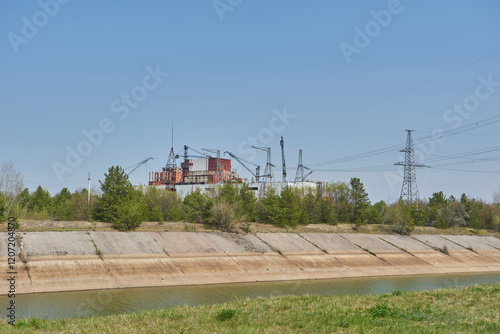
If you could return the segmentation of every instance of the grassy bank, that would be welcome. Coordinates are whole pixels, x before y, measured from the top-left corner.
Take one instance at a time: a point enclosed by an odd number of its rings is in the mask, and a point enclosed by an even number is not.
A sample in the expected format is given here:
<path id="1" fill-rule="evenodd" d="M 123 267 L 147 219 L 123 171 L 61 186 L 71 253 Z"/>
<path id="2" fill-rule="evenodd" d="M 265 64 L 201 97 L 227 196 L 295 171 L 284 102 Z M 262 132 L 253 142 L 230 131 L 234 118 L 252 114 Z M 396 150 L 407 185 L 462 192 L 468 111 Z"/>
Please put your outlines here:
<path id="1" fill-rule="evenodd" d="M 287 227 L 280 227 L 270 224 L 254 223 L 247 224 L 243 230 L 243 225 L 239 225 L 235 228 L 235 232 L 240 233 L 308 233 L 354 233 L 377 234 L 395 234 L 389 225 L 377 224 L 368 224 L 357 227 L 353 224 L 340 224 L 336 225 L 320 224 L 299 225 L 295 228 Z M 115 231 L 109 223 L 97 222 L 73 221 L 39 221 L 21 220 L 21 226 L 16 231 L 21 232 L 60 231 Z M 161 231 L 176 232 L 184 231 L 207 232 L 217 231 L 210 225 L 181 222 L 166 222 L 162 223 L 152 222 L 143 222 L 137 231 L 144 232 L 157 232 Z M 488 235 L 500 237 L 500 232 L 494 230 L 482 229 L 479 231 L 469 228 L 459 227 L 453 227 L 445 229 L 433 227 L 416 226 L 412 234 L 429 234 L 452 235 Z M 0 232 L 5 232 L 7 229 L 7 224 L 0 224 Z"/>
<path id="2" fill-rule="evenodd" d="M 333 332 L 348 333 L 500 333 L 500 283 L 456 289 L 452 288 L 431 291 L 402 293 L 396 290 L 393 294 L 360 296 L 297 297 L 293 296 L 248 300 L 240 300 L 224 304 L 162 309 L 131 314 L 90 318 L 47 320 L 32 319 L 19 321 L 15 328 L 2 321 L 0 325 L 0 332 L 5 333 L 131 333 L 329 333 Z"/>

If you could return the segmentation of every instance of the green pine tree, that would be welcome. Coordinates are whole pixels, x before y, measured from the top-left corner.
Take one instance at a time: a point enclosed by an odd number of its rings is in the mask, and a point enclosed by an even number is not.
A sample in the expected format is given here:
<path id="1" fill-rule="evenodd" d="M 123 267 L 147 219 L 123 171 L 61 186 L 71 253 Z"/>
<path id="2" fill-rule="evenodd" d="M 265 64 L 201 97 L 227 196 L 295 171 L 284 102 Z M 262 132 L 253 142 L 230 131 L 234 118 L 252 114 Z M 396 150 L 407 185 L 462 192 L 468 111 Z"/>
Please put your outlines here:
<path id="1" fill-rule="evenodd" d="M 123 206 L 130 204 L 134 196 L 134 190 L 128 176 L 120 166 L 111 166 L 105 176 L 104 181 L 99 180 L 102 192 L 102 196 L 98 201 L 96 211 L 96 219 L 105 222 L 114 223 L 118 221 L 121 214 L 125 213 Z"/>

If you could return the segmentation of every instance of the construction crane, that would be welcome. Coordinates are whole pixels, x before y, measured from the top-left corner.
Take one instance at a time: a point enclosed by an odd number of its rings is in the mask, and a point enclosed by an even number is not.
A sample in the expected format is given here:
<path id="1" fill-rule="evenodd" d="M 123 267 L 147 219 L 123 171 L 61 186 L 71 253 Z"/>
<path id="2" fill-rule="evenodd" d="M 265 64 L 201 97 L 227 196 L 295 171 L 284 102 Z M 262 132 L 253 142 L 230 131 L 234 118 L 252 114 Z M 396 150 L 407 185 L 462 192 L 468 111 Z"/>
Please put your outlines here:
<path id="1" fill-rule="evenodd" d="M 133 168 L 130 172 L 126 173 L 129 175 L 131 174 L 137 169 L 141 166 L 146 163 L 150 160 L 155 159 L 152 157 L 150 157 L 142 161 L 137 164 L 126 168 L 127 169 Z M 89 177 L 90 179 L 90 176 Z"/>
<path id="2" fill-rule="evenodd" d="M 216 154 L 217 159 L 216 162 L 215 181 L 215 183 L 220 183 L 222 180 L 222 168 L 220 154 L 220 150 L 208 149 L 206 149 L 202 148 L 202 150 Z"/>
<path id="3" fill-rule="evenodd" d="M 272 167 L 276 167 L 271 163 L 271 148 L 269 147 L 262 147 L 250 146 L 253 148 L 263 151 L 267 152 L 267 159 L 266 166 L 265 168 L 263 178 L 264 176 L 264 182 L 272 182 Z"/>
<path id="4" fill-rule="evenodd" d="M 190 174 L 189 165 L 189 158 L 198 158 L 203 159 L 212 158 L 209 154 L 202 152 L 196 150 L 191 147 L 184 145 L 184 154 L 183 159 L 184 157 L 184 162 L 185 163 L 181 164 L 182 170 L 182 182 L 186 182 L 186 178 L 189 178 Z M 188 149 L 189 149 L 199 154 L 201 155 L 195 155 L 189 154 Z"/>
<path id="5" fill-rule="evenodd" d="M 282 182 L 286 182 L 287 173 L 286 172 L 285 154 L 284 149 L 284 140 L 282 135 L 281 137 L 280 144 L 281 148 L 282 158 Z"/>
<path id="6" fill-rule="evenodd" d="M 212 156 L 206 153 L 198 151 L 195 149 L 186 145 L 184 145 L 184 156 L 186 161 L 187 159 L 187 157 L 205 158 L 212 158 Z M 200 154 L 200 156 L 188 155 L 188 149 L 189 149 L 199 154 Z"/>
<path id="7" fill-rule="evenodd" d="M 260 166 L 251 162 L 250 162 L 239 157 L 228 151 L 227 151 L 224 153 L 229 155 L 236 160 L 255 177 L 256 182 L 259 183 L 260 181 Z M 256 166 L 256 170 L 255 173 L 248 167 L 243 163 L 245 162 Z"/>
<path id="8" fill-rule="evenodd" d="M 305 174 L 302 180 L 303 183 L 305 181 L 307 177 L 313 173 L 313 171 L 310 171 L 306 174 Z M 304 167 L 308 169 L 310 168 Z"/>

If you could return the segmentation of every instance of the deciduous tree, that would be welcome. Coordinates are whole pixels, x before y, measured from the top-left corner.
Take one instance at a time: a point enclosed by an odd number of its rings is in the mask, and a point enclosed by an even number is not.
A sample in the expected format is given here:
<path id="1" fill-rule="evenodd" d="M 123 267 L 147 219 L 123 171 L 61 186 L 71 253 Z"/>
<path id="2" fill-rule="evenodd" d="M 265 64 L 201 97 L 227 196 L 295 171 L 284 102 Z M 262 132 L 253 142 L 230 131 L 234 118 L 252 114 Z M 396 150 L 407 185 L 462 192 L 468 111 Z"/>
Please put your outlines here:
<path id="1" fill-rule="evenodd" d="M 183 219 L 189 222 L 196 223 L 207 223 L 210 219 L 213 202 L 209 197 L 201 193 L 200 189 L 197 190 L 186 196 L 184 199 L 182 207 L 182 215 Z"/>
<path id="2" fill-rule="evenodd" d="M 402 200 L 389 206 L 385 208 L 384 217 L 384 223 L 390 225 L 393 231 L 399 234 L 405 235 L 409 235 L 413 231 L 414 227 L 414 223 L 410 213 Z"/>

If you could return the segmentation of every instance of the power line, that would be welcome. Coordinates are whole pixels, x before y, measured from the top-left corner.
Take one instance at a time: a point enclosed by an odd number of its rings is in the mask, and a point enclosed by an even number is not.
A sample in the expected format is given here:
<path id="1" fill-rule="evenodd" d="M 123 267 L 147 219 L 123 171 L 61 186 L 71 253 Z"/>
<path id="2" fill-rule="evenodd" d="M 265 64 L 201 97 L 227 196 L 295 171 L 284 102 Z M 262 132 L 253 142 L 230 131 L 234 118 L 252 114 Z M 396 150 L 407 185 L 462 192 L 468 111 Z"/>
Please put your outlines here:
<path id="1" fill-rule="evenodd" d="M 469 172 L 480 173 L 498 174 L 500 174 L 500 172 L 496 171 L 485 171 L 473 170 L 459 169 L 443 168 L 435 167 L 431 167 L 434 169 L 444 170 L 451 171 Z"/>
<path id="2" fill-rule="evenodd" d="M 457 159 L 469 156 L 482 154 L 489 153 L 497 151 L 500 151 L 500 146 L 496 146 L 496 147 L 484 149 L 476 150 L 459 154 L 448 156 L 438 156 L 438 158 L 432 159 L 431 159 L 427 162 L 432 162 L 445 160 L 452 159 Z"/>
<path id="3" fill-rule="evenodd" d="M 308 165 L 311 167 L 322 166 L 334 164 L 349 161 L 361 159 L 386 153 L 396 150 L 397 148 L 402 146 L 399 144 L 383 148 L 346 157 L 312 164 Z M 466 124 L 456 129 L 452 129 L 442 132 L 441 135 L 449 137 L 460 133 L 469 131 L 490 125 L 500 122 L 500 115 L 495 115 L 497 116 L 488 117 L 481 120 Z M 424 143 L 435 140 L 434 135 L 429 135 L 420 139 L 417 143 Z"/>
<path id="4" fill-rule="evenodd" d="M 500 51 L 496 51 L 486 56 L 480 58 L 447 72 L 441 74 L 431 79 L 406 89 L 394 94 L 390 96 L 345 113 L 336 117 L 330 118 L 311 126 L 310 129 L 329 123 L 359 112 L 372 107 L 386 102 L 418 88 L 419 88 L 436 81 L 451 74 L 455 73 L 466 68 L 489 58 L 499 54 Z M 421 116 L 414 117 L 409 120 L 411 120 L 435 113 L 436 112 L 432 112 Z M 345 135 L 347 136 L 338 137 L 335 139 L 351 136 L 353 135 Z M 388 126 L 378 127 L 377 129 L 383 128 Z M 363 132 L 364 133 L 374 130 L 368 130 Z"/>

